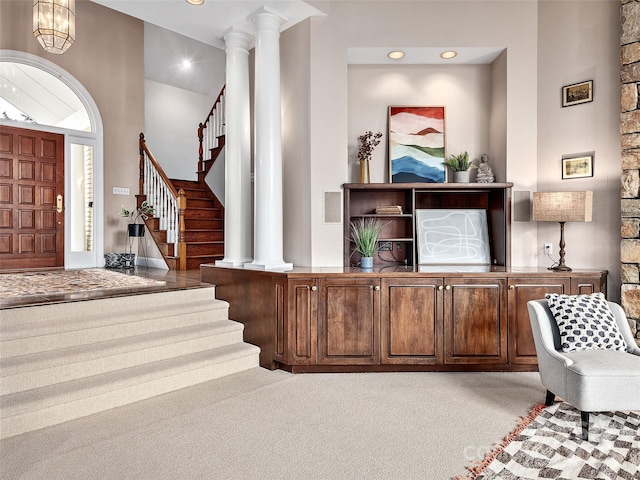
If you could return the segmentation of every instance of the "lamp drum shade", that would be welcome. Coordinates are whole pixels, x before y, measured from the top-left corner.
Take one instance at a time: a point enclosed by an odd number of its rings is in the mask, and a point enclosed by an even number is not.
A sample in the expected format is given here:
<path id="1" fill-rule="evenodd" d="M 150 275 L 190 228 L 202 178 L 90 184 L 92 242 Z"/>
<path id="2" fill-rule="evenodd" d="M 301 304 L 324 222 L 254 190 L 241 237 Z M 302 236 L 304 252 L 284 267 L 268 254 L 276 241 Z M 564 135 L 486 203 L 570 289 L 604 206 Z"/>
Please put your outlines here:
<path id="1" fill-rule="evenodd" d="M 577 191 L 575 192 L 533 192 L 533 221 L 556 222 L 588 222 L 592 221 L 593 191 Z"/>

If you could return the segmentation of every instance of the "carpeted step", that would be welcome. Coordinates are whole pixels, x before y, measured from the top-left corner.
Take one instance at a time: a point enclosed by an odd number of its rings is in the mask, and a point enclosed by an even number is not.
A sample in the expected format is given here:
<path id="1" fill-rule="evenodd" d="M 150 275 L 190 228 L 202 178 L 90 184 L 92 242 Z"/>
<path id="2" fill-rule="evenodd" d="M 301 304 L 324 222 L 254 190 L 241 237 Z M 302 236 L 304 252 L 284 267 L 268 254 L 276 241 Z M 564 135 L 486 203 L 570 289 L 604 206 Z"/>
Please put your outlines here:
<path id="1" fill-rule="evenodd" d="M 243 325 L 229 320 L 219 320 L 214 322 L 193 325 L 141 335 L 55 350 L 5 359 L 0 362 L 0 380 L 2 384 L 2 394 L 9 394 L 95 375 L 209 349 L 243 342 Z"/>
<path id="2" fill-rule="evenodd" d="M 7 358 L 81 345 L 145 334 L 187 326 L 228 319 L 228 306 L 226 302 L 213 299 L 191 301 L 192 295 L 177 296 L 166 293 L 173 303 L 167 305 L 164 298 L 162 302 L 151 304 L 139 301 L 144 297 L 136 296 L 138 303 L 132 306 L 128 300 L 133 297 L 122 297 L 84 302 L 66 303 L 68 314 L 58 308 L 62 304 L 56 304 L 3 310 L 0 332 L 0 358 Z M 146 296 L 158 300 L 158 294 L 154 294 Z M 113 300 L 122 300 L 122 306 Z"/>
<path id="3" fill-rule="evenodd" d="M 5 438 L 120 406 L 193 385 L 258 366 L 259 348 L 245 343 L 230 345 L 103 374 L 12 394 L 0 396 L 0 410 L 2 414 L 0 421 L 0 431 Z"/>
<path id="4" fill-rule="evenodd" d="M 243 342 L 243 325 L 228 319 L 228 303 L 214 298 L 215 288 L 211 287 L 7 309 L 0 316 L 0 411 L 0 437 L 4 438 L 105 410 L 258 366 L 259 362 L 259 348 Z"/>
<path id="5" fill-rule="evenodd" d="M 146 294 L 144 292 L 123 296 L 92 300 L 88 302 L 83 301 L 4 309 L 0 318 L 0 328 L 4 329 L 5 326 L 26 323 L 41 322 L 45 323 L 57 319 L 86 319 L 87 305 L 90 305 L 91 317 L 112 316 L 117 311 L 134 311 L 149 312 L 150 317 L 168 309 L 181 311 L 193 304 L 197 310 L 213 305 L 211 301 L 215 300 L 215 286 L 205 288 L 197 288 Z M 227 303 L 218 304 L 220 309 L 225 310 Z M 33 309 L 37 309 L 38 314 L 34 319 Z"/>

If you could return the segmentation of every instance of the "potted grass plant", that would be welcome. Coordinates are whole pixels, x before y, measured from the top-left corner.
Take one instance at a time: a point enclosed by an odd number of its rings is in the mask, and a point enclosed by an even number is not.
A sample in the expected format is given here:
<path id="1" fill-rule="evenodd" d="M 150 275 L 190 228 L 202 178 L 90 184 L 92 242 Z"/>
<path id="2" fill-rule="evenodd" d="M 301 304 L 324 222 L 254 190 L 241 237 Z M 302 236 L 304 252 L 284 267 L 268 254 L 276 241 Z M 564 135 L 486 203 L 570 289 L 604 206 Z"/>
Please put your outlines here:
<path id="1" fill-rule="evenodd" d="M 443 162 L 444 165 L 454 172 L 454 183 L 469 183 L 470 175 L 470 170 L 478 167 L 469 160 L 469 153 L 465 151 L 457 155 L 450 155 L 448 159 Z"/>
<path id="2" fill-rule="evenodd" d="M 356 251 L 361 254 L 361 268 L 370 270 L 373 266 L 373 257 L 378 247 L 378 239 L 380 232 L 383 227 L 376 218 L 365 217 L 351 223 L 351 231 L 352 239 L 355 244 Z"/>

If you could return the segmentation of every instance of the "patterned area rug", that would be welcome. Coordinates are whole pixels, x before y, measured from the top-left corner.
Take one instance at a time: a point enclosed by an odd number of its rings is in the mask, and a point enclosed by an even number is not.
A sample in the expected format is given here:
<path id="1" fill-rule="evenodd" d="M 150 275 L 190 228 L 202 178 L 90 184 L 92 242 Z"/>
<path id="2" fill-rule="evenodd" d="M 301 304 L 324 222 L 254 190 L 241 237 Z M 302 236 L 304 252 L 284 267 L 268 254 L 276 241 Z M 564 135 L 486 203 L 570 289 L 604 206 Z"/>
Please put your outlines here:
<path id="1" fill-rule="evenodd" d="M 10 298 L 30 296 L 43 296 L 88 291 L 129 289 L 133 288 L 161 286 L 167 282 L 101 269 L 84 269 L 82 270 L 66 270 L 20 273 L 0 274 L 0 298 Z"/>
<path id="2" fill-rule="evenodd" d="M 478 465 L 469 468 L 471 475 L 458 479 L 499 480 L 553 479 L 564 480 L 599 479 L 609 480 L 616 479 L 635 480 L 640 479 L 640 412 L 603 412 L 590 414 L 589 442 L 582 440 L 580 412 L 566 403 L 560 402 L 546 408 L 542 405 L 534 408 L 531 415 L 523 420 L 515 432 L 510 435 Z"/>

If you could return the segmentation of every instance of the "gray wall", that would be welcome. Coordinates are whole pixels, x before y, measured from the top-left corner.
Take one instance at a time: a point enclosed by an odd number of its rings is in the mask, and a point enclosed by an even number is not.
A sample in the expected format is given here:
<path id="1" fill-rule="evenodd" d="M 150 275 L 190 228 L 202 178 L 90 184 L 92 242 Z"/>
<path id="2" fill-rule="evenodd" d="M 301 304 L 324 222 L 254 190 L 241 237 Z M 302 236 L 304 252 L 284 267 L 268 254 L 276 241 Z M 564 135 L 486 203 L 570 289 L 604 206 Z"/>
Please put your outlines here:
<path id="1" fill-rule="evenodd" d="M 538 93 L 538 158 L 537 163 L 538 191 L 565 191 L 594 190 L 593 222 L 587 223 L 569 223 L 565 225 L 566 264 L 575 269 L 586 268 L 600 268 L 609 270 L 608 291 L 610 300 L 619 301 L 620 295 L 620 186 L 621 164 L 620 141 L 620 68 L 619 1 L 609 0 L 573 2 L 540 2 L 539 14 Z M 593 178 L 561 180 L 561 160 L 564 155 L 595 152 Z M 561 108 L 561 86 L 594 79 L 594 102 Z M 557 257 L 559 237 L 559 225 L 551 223 L 540 223 L 537 227 L 537 247 L 539 253 L 545 241 L 552 243 Z M 540 254 L 540 265 L 549 266 L 550 262 Z"/>

